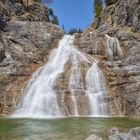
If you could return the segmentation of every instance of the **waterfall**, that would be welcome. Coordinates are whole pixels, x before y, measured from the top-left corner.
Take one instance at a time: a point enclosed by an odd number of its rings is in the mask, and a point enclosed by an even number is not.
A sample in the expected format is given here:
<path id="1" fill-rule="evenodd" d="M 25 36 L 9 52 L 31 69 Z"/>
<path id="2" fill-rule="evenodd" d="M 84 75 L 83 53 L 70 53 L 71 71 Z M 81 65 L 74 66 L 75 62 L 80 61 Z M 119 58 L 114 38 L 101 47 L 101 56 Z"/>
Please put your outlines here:
<path id="1" fill-rule="evenodd" d="M 105 95 L 106 95 L 105 82 L 104 77 L 100 70 L 95 62 L 94 62 L 91 68 L 87 71 L 86 76 L 86 87 L 87 91 L 86 92 L 89 99 L 90 110 L 90 114 L 95 116 L 99 116 L 104 115 L 107 113 L 106 110 Z"/>
<path id="2" fill-rule="evenodd" d="M 106 114 L 106 104 L 104 99 L 106 91 L 105 88 L 105 84 L 103 75 L 99 68 L 98 69 L 97 61 L 91 56 L 81 52 L 73 45 L 74 40 L 73 36 L 66 35 L 59 43 L 58 48 L 53 49 L 50 55 L 47 63 L 36 71 L 33 75 L 31 79 L 25 87 L 21 101 L 13 115 L 17 117 L 19 116 L 26 117 L 48 117 L 71 116 L 80 116 L 82 110 L 79 105 L 82 104 L 79 99 L 82 95 L 83 99 L 87 99 L 88 113 L 82 115 L 89 115 L 100 116 Z M 57 91 L 59 87 L 58 82 L 61 75 L 66 75 L 66 80 L 62 83 L 67 87 L 68 93 L 62 90 Z M 64 69 L 69 65 L 69 70 Z M 69 105 L 65 102 L 70 101 Z M 65 96 L 67 96 L 67 100 L 66 101 Z"/>
<path id="3" fill-rule="evenodd" d="M 123 54 L 121 49 L 120 44 L 118 39 L 114 37 L 110 37 L 109 35 L 105 34 L 105 36 L 107 39 L 107 45 L 106 54 L 110 61 L 111 60 L 112 61 L 118 59 L 122 59 Z"/>

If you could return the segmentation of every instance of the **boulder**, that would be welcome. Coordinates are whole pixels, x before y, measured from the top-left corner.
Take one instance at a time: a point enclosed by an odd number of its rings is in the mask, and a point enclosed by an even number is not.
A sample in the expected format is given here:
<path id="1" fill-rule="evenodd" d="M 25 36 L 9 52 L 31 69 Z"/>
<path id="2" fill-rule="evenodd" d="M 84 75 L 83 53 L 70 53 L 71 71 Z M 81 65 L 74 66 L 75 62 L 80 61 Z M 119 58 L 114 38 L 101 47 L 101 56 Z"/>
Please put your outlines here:
<path id="1" fill-rule="evenodd" d="M 135 128 L 129 129 L 131 130 L 127 133 L 117 133 L 119 132 L 115 133 L 110 133 L 109 140 L 140 140 L 140 127 Z M 111 128 L 109 131 L 113 132 L 111 131 L 114 130 L 114 128 Z"/>
<path id="2" fill-rule="evenodd" d="M 119 132 L 118 128 L 114 127 L 112 128 L 108 131 L 109 136 L 110 135 L 114 135 L 119 133 Z"/>
<path id="3" fill-rule="evenodd" d="M 91 135 L 84 140 L 102 140 L 102 138 L 97 136 L 94 134 Z"/>

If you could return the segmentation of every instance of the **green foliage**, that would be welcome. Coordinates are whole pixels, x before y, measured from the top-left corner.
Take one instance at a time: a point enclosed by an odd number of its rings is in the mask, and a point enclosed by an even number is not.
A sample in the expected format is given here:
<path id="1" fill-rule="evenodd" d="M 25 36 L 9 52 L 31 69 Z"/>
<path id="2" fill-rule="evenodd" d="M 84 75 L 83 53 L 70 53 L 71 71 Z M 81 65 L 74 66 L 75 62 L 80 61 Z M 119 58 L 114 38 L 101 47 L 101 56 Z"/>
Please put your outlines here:
<path id="1" fill-rule="evenodd" d="M 111 0 L 105 0 L 106 7 L 107 6 L 111 4 Z"/>
<path id="2" fill-rule="evenodd" d="M 53 2 L 55 0 L 45 0 L 46 3 L 49 4 Z"/>
<path id="3" fill-rule="evenodd" d="M 64 25 L 62 25 L 62 28 L 65 32 L 65 28 Z"/>
<path id="4" fill-rule="evenodd" d="M 102 1 L 100 0 L 94 0 L 94 7 L 95 17 L 99 17 L 102 10 Z"/>
<path id="5" fill-rule="evenodd" d="M 53 12 L 52 8 L 50 8 L 48 9 L 49 15 L 50 16 L 54 17 L 52 16 L 54 16 L 54 12 Z"/>
<path id="6" fill-rule="evenodd" d="M 59 25 L 58 17 L 55 15 L 54 15 L 52 20 L 50 21 L 54 24 Z"/>
<path id="7" fill-rule="evenodd" d="M 70 29 L 68 34 L 73 35 L 75 33 L 82 33 L 83 31 L 81 29 L 73 28 L 71 29 Z"/>

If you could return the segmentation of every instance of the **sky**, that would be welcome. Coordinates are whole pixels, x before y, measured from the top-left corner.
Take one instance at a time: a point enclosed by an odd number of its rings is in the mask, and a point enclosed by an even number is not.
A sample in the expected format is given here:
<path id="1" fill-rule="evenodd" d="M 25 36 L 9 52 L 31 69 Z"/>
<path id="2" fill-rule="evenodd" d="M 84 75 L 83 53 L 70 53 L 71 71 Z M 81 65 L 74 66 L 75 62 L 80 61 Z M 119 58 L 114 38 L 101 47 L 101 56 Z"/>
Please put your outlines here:
<path id="1" fill-rule="evenodd" d="M 48 5 L 48 7 L 53 9 L 54 13 L 54 14 L 58 16 L 60 26 L 62 27 L 64 24 L 65 31 L 67 32 L 70 30 L 68 29 L 75 28 L 86 29 L 92 20 L 93 18 L 93 0 L 54 0 L 54 2 Z"/>

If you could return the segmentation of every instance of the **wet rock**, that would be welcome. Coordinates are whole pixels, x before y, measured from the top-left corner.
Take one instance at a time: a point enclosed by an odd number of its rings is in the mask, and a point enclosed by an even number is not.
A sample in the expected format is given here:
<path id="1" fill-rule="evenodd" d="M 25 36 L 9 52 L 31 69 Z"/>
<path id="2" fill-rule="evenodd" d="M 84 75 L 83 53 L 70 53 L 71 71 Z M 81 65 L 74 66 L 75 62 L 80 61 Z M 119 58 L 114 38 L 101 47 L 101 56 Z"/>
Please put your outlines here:
<path id="1" fill-rule="evenodd" d="M 138 128 L 132 128 L 129 132 L 132 137 L 137 139 L 140 140 L 140 127 L 136 127 Z"/>
<path id="2" fill-rule="evenodd" d="M 119 133 L 119 132 L 118 128 L 114 127 L 110 129 L 108 133 L 110 134 L 108 135 L 114 135 Z"/>
<path id="3" fill-rule="evenodd" d="M 109 140 L 131 140 L 131 135 L 130 134 L 122 133 L 121 134 L 117 134 L 112 136 L 109 136 Z"/>
<path id="4" fill-rule="evenodd" d="M 91 135 L 87 138 L 84 140 L 102 140 L 102 138 L 97 136 L 94 134 Z"/>
<path id="5" fill-rule="evenodd" d="M 136 127 L 138 128 L 133 128 L 127 133 L 117 133 L 119 132 L 115 133 L 110 133 L 109 140 L 140 140 L 140 127 Z M 111 128 L 110 131 L 113 131 L 111 130 L 115 128 Z"/>

